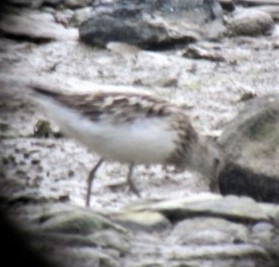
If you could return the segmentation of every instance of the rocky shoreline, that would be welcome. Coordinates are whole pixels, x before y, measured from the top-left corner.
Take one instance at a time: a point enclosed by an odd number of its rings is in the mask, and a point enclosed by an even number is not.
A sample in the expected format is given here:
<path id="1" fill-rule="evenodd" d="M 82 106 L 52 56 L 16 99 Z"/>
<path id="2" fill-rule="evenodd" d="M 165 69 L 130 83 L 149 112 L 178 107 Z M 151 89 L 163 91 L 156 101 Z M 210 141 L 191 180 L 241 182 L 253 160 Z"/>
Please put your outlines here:
<path id="1" fill-rule="evenodd" d="M 222 13 L 211 27 L 213 36 L 209 37 L 200 30 L 204 26 L 185 28 L 182 11 L 178 20 L 164 12 L 170 5 L 169 1 L 161 1 L 164 5 L 157 7 L 156 16 L 147 17 L 147 25 L 159 26 L 165 38 L 161 36 L 131 44 L 128 39 L 106 40 L 96 47 L 96 42 L 84 44 L 80 37 L 81 25 L 86 21 L 96 20 L 95 6 L 110 8 L 114 1 L 94 1 L 93 8 L 91 1 L 57 0 L 36 1 L 28 0 L 12 0 L 1 15 L 0 26 L 1 35 L 0 44 L 0 126 L 1 142 L 0 204 L 1 210 L 8 220 L 6 227 L 13 225 L 20 230 L 11 236 L 5 227 L 3 232 L 8 239 L 2 239 L 3 251 L 11 250 L 17 257 L 6 257 L 9 262 L 28 262 L 28 258 L 21 256 L 20 242 L 32 248 L 26 252 L 43 258 L 51 266 L 164 267 L 201 266 L 275 267 L 279 265 L 279 211 L 277 191 L 278 185 L 278 104 L 279 36 L 278 31 L 279 1 L 221 1 Z M 138 199 L 126 190 L 125 178 L 126 168 L 116 164 L 106 164 L 100 173 L 93 190 L 93 207 L 89 209 L 84 208 L 85 178 L 87 173 L 97 159 L 76 143 L 63 137 L 56 126 L 48 122 L 46 118 L 28 98 L 27 86 L 31 83 L 41 83 L 57 90 L 83 91 L 113 89 L 130 87 L 147 90 L 167 98 L 182 105 L 199 131 L 218 139 L 226 159 L 226 167 L 220 178 L 221 191 L 225 196 L 209 193 L 208 183 L 196 173 L 177 173 L 171 169 L 164 170 L 158 166 L 138 167 L 135 178 L 143 193 L 143 199 Z M 195 1 L 203 7 L 212 1 Z M 202 8 L 193 8 L 191 12 L 207 12 Z M 131 11 L 133 7 L 125 5 Z"/>

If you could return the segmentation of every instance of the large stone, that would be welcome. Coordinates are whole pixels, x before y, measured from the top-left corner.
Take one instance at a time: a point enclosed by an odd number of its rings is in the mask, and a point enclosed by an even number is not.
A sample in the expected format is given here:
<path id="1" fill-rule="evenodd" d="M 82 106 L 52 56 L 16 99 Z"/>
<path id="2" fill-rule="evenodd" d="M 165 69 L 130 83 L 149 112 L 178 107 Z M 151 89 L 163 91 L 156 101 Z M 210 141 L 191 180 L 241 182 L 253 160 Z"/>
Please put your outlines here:
<path id="1" fill-rule="evenodd" d="M 237 0 L 237 3 L 247 6 L 253 6 L 270 5 L 279 5 L 279 1 L 277 0 Z"/>
<path id="2" fill-rule="evenodd" d="M 170 221 L 175 222 L 187 218 L 192 218 L 202 216 L 211 217 L 211 216 L 231 219 L 235 221 L 242 221 L 249 222 L 261 220 L 264 221 L 268 221 L 271 214 L 263 209 L 252 199 L 245 197 L 240 198 L 233 196 L 222 197 L 217 195 L 208 196 L 202 197 L 204 196 L 197 195 L 197 196 L 171 200 L 162 201 L 151 203 L 145 203 L 131 206 L 127 208 L 128 210 L 139 211 L 156 211 L 165 215 Z"/>
<path id="3" fill-rule="evenodd" d="M 36 234 L 33 233 L 30 237 L 32 247 L 34 247 L 34 252 L 40 253 L 40 257 L 51 264 L 50 266 L 61 266 L 73 267 L 77 266 L 84 267 L 96 267 L 100 266 L 113 267 L 120 267 L 119 263 L 120 259 L 118 251 L 111 249 L 106 249 L 106 242 L 99 243 L 99 241 L 96 242 L 85 236 L 75 236 L 63 234 L 48 235 Z M 122 244 L 125 246 L 125 243 Z"/>
<path id="4" fill-rule="evenodd" d="M 98 232 L 111 228 L 121 232 L 125 232 L 124 228 L 121 227 L 115 224 L 106 218 L 98 214 L 81 209 L 74 208 L 70 211 L 68 210 L 56 212 L 52 214 L 45 215 L 45 220 L 39 227 L 41 231 L 55 233 L 79 234 L 84 235 L 93 233 Z"/>
<path id="5" fill-rule="evenodd" d="M 159 266 L 163 267 L 192 266 L 210 267 L 245 266 L 254 266 L 277 267 L 277 252 L 276 245 L 278 241 L 274 235 L 275 226 L 270 222 L 263 222 L 263 216 L 254 216 L 262 206 L 267 206 L 274 214 L 278 214 L 278 208 L 270 204 L 259 204 L 247 198 L 213 196 L 206 198 L 187 198 L 174 201 L 145 201 L 142 205 L 146 211 L 131 212 L 132 208 L 139 209 L 135 203 L 131 205 L 129 214 L 126 210 L 119 210 L 117 213 L 102 215 L 96 210 L 91 210 L 63 204 L 56 203 L 26 207 L 22 210 L 25 217 L 27 211 L 29 219 L 23 234 L 37 254 L 58 266 L 79 267 L 99 266 L 116 267 L 136 267 Z M 166 213 L 166 208 L 161 208 L 168 206 L 170 210 L 181 205 L 186 205 L 187 201 L 198 210 L 197 217 L 189 218 L 166 223 L 170 226 L 166 231 L 150 231 L 149 225 L 158 225 L 158 221 L 166 221 L 161 213 Z M 256 225 L 234 222 L 236 211 L 242 206 L 246 213 L 254 217 Z M 118 220 L 122 225 L 125 220 L 143 226 L 139 231 L 129 231 L 131 224 L 127 226 L 127 230 L 113 222 Z M 213 211 L 209 216 L 205 217 L 206 213 L 201 213 L 202 207 L 208 206 L 209 201 Z M 221 215 L 215 211 L 225 209 L 233 216 L 224 216 L 228 219 L 216 218 Z M 179 212 L 185 215 L 185 211 L 180 208 Z M 23 217 L 17 217 L 21 224 Z M 155 213 L 154 209 L 161 210 Z M 274 240 L 269 241 L 274 236 Z"/>
<path id="6" fill-rule="evenodd" d="M 249 101 L 247 105 L 239 114 L 224 130 L 222 135 L 220 136 L 219 141 L 225 151 L 226 159 L 226 165 L 224 169 L 221 173 L 219 179 L 221 191 L 224 194 L 248 195 L 259 201 L 275 202 L 279 203 L 279 168 L 278 164 L 279 160 L 279 95 L 270 95 L 254 99 Z"/>
<path id="7" fill-rule="evenodd" d="M 271 5 L 264 5 L 259 7 L 255 7 L 255 9 L 269 14 L 272 18 L 274 21 L 278 21 L 279 19 L 279 1 L 277 6 Z M 254 8 L 249 8 L 252 9 Z"/>
<path id="8" fill-rule="evenodd" d="M 114 41 L 123 42 L 145 47 L 149 47 L 167 45 L 178 43 L 186 43 L 190 41 L 195 41 L 205 36 L 210 37 L 215 37 L 219 35 L 222 29 L 222 24 L 220 19 L 222 15 L 221 7 L 217 1 L 182 1 L 172 1 L 168 0 L 162 1 L 136 1 L 118 0 L 111 3 L 101 2 L 94 6 L 92 17 L 81 25 L 80 30 L 80 39 L 88 44 L 104 46 L 109 42 Z M 209 22 L 216 22 L 213 27 Z"/>
<path id="9" fill-rule="evenodd" d="M 157 212 L 150 212 L 146 211 L 144 212 L 127 212 L 116 214 L 112 216 L 112 219 L 126 228 L 131 229 L 131 230 L 136 232 L 140 231 L 155 232 L 159 232 L 164 230 L 168 230 L 171 226 L 170 222 L 161 214 Z"/>
<path id="10" fill-rule="evenodd" d="M 227 25 L 229 30 L 229 34 L 234 35 L 242 35 L 253 36 L 265 34 L 268 34 L 271 30 L 274 24 L 274 22 L 270 14 L 266 13 L 266 12 L 255 9 L 240 9 L 242 10 L 237 10 L 233 13 L 231 17 L 227 19 Z"/>
<path id="11" fill-rule="evenodd" d="M 92 0 L 64 0 L 63 2 L 66 7 L 73 8 L 73 9 L 82 7 L 89 6 L 92 2 Z"/>
<path id="12" fill-rule="evenodd" d="M 45 4 L 47 5 L 56 6 L 61 5 L 59 4 L 64 4 L 66 7 L 73 8 L 83 7 L 90 4 L 91 2 L 91 0 L 9 0 L 9 3 L 13 5 L 19 6 L 36 8 L 41 6 Z"/>
<path id="13" fill-rule="evenodd" d="M 238 223 L 234 223 L 224 219 L 216 218 L 212 218 L 198 217 L 196 218 L 184 220 L 176 224 L 174 228 L 167 239 L 168 242 L 176 244 L 187 245 L 197 245 L 232 244 L 236 242 L 243 242 L 247 241 L 248 237 L 248 229 L 244 226 Z"/>
<path id="14" fill-rule="evenodd" d="M 233 11 L 235 8 L 235 4 L 233 0 L 219 0 L 219 2 L 224 10 L 225 10 L 229 12 Z"/>
<path id="15" fill-rule="evenodd" d="M 36 41 L 64 40 L 76 40 L 78 37 L 78 33 L 76 29 L 66 29 L 61 25 L 55 22 L 54 18 L 51 14 L 34 11 L 20 11 L 20 14 L 11 14 L 4 16 L 0 23 L 0 31 L 7 36 L 15 36 L 18 38 L 28 39 Z"/>
<path id="16" fill-rule="evenodd" d="M 41 6 L 44 2 L 44 0 L 9 0 L 9 4 L 20 6 L 26 6 L 35 8 L 36 6 L 36 8 Z"/>

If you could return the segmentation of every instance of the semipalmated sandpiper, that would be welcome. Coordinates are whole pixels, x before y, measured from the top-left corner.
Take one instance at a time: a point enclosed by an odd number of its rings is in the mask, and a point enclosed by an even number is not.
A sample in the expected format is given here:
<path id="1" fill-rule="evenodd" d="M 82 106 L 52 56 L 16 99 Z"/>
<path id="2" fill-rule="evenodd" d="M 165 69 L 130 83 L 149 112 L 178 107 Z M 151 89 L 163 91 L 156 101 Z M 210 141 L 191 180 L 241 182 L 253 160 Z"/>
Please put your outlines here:
<path id="1" fill-rule="evenodd" d="M 90 206 L 91 186 L 97 170 L 104 161 L 116 161 L 129 164 L 127 181 L 132 191 L 139 196 L 140 194 L 133 182 L 132 177 L 134 165 L 141 164 L 151 164 L 172 165 L 182 170 L 186 168 L 199 172 L 210 179 L 210 184 L 212 188 L 217 186 L 217 178 L 220 165 L 219 151 L 206 137 L 199 135 L 192 125 L 183 108 L 162 98 L 143 92 L 110 91 L 87 93 L 68 93 L 52 91 L 38 86 L 32 86 L 36 99 L 46 111 L 52 120 L 56 122 L 65 134 L 77 140 L 84 145 L 92 152 L 100 155 L 100 159 L 90 172 L 87 182 L 86 206 Z"/>

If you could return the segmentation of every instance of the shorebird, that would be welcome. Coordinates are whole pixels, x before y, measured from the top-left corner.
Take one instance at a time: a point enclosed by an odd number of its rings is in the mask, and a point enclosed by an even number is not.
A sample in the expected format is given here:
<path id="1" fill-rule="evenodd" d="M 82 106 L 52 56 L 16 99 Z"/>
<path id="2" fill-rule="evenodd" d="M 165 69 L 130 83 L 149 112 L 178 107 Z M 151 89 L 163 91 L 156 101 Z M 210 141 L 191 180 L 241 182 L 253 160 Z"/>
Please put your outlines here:
<path id="1" fill-rule="evenodd" d="M 90 172 L 87 181 L 86 206 L 90 206 L 90 200 L 92 184 L 98 169 L 104 161 L 115 161 L 129 165 L 127 180 L 132 192 L 140 197 L 140 193 L 135 185 L 132 178 L 134 166 L 138 164 L 151 164 L 172 165 L 181 170 L 187 169 L 196 171 L 209 178 L 211 188 L 217 188 L 217 178 L 221 160 L 219 151 L 206 137 L 199 135 L 192 125 L 188 116 L 183 108 L 169 101 L 146 92 L 112 91 L 101 91 L 89 93 L 70 93 L 54 91 L 38 86 L 32 86 L 34 96 L 52 120 L 57 123 L 65 134 L 75 139 L 87 147 L 90 151 L 99 155 L 100 159 Z"/>

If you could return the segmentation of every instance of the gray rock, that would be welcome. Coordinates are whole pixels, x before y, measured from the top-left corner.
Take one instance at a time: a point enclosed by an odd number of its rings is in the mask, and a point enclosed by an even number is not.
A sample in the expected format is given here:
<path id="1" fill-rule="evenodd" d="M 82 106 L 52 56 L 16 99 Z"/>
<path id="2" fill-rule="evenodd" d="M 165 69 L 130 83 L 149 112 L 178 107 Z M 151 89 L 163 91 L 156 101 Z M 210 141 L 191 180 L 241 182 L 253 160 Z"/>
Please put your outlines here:
<path id="1" fill-rule="evenodd" d="M 193 44 L 191 44 L 182 52 L 182 56 L 185 57 L 193 58 L 198 59 L 205 59 L 213 61 L 220 62 L 225 61 L 225 59 L 223 55 L 220 52 L 212 50 L 207 49 Z"/>
<path id="2" fill-rule="evenodd" d="M 85 8 L 81 8 L 75 11 L 73 16 L 72 17 L 70 21 L 70 24 L 76 27 L 78 27 L 91 16 L 92 11 L 90 7 L 83 7 Z"/>
<path id="3" fill-rule="evenodd" d="M 267 241 L 263 242 L 263 245 L 267 251 L 271 256 L 275 264 L 275 266 L 279 266 L 279 237 L 278 232 L 275 232 L 275 233 L 271 239 Z"/>
<path id="4" fill-rule="evenodd" d="M 171 227 L 171 223 L 168 221 L 166 217 L 161 214 L 157 212 L 151 212 L 147 211 L 139 212 L 131 212 L 127 212 L 121 213 L 111 216 L 112 219 L 118 223 L 126 228 L 130 229 L 135 232 L 141 231 L 152 232 L 160 232 L 166 230 L 167 230 Z"/>
<path id="5" fill-rule="evenodd" d="M 103 231 L 97 232 L 89 236 L 90 241 L 91 240 L 100 247 L 108 248 L 112 248 L 118 251 L 123 254 L 128 252 L 130 249 L 130 242 L 128 236 L 122 233 L 117 232 L 112 230 L 107 230 Z"/>
<path id="6" fill-rule="evenodd" d="M 9 0 L 9 4 L 11 4 L 21 6 L 26 6 L 33 7 L 33 8 L 41 6 L 43 4 L 44 0 Z"/>
<path id="7" fill-rule="evenodd" d="M 75 12 L 73 10 L 69 9 L 61 9 L 63 10 L 59 10 L 55 12 L 54 12 L 53 16 L 54 16 L 56 22 L 63 25 L 63 26 L 68 27 L 69 27 L 71 21 L 75 14 Z"/>
<path id="8" fill-rule="evenodd" d="M 252 257 L 252 255 L 257 255 L 258 257 L 262 257 L 268 259 L 266 252 L 258 246 L 249 245 L 243 244 L 245 245 L 231 245 L 209 246 L 199 246 L 199 250 L 194 246 L 186 248 L 177 250 L 176 249 L 165 251 L 167 257 L 174 260 L 184 260 L 194 258 L 207 259 L 211 257 L 216 257 L 217 254 L 220 258 L 225 257 L 231 258 L 246 257 Z M 235 265 L 238 266 L 240 265 Z"/>
<path id="9" fill-rule="evenodd" d="M 237 0 L 237 3 L 247 6 L 254 6 L 271 5 L 279 5 L 279 1 L 277 0 Z"/>
<path id="10" fill-rule="evenodd" d="M 43 3 L 48 5 L 55 6 L 56 6 L 64 2 L 64 0 L 44 0 L 44 2 Z"/>
<path id="11" fill-rule="evenodd" d="M 114 41 L 130 43 L 139 46 L 148 47 L 181 43 L 186 43 L 190 41 L 195 41 L 204 36 L 216 37 L 221 31 L 221 23 L 220 19 L 222 15 L 221 8 L 217 1 L 172 1 L 168 0 L 162 1 L 136 1 L 118 0 L 111 3 L 100 3 L 94 6 L 92 17 L 81 25 L 79 31 L 81 40 L 88 44 L 104 46 L 109 42 Z M 210 27 L 208 22 L 219 22 Z"/>
<path id="12" fill-rule="evenodd" d="M 255 7 L 256 10 L 262 11 L 269 14 L 272 18 L 274 21 L 278 21 L 279 19 L 279 1 L 277 6 L 273 5 L 266 5 Z M 251 9 L 253 9 L 252 7 Z"/>
<path id="13" fill-rule="evenodd" d="M 0 31 L 9 36 L 15 36 L 24 38 L 28 38 L 32 40 L 39 41 L 62 40 L 76 40 L 78 36 L 76 29 L 66 29 L 61 25 L 56 23 L 52 15 L 47 13 L 43 13 L 35 11 L 29 11 L 25 10 L 20 12 L 20 14 L 13 14 L 6 16 L 1 20 L 0 25 Z"/>
<path id="14" fill-rule="evenodd" d="M 53 247 L 56 249 L 52 253 L 47 255 L 49 261 L 57 266 L 74 267 L 78 266 L 81 267 L 97 267 L 101 266 L 108 267 L 122 267 L 119 263 L 119 258 L 115 257 L 115 258 L 103 251 L 98 248 L 96 249 L 91 247 L 81 248 L 73 248 L 69 247 L 63 248 L 64 247 L 58 248 Z"/>
<path id="15" fill-rule="evenodd" d="M 222 194 L 228 194 L 247 195 L 253 197 L 255 200 L 279 203 L 279 166 L 278 168 L 279 153 L 279 95 L 272 96 L 266 96 L 254 99 L 248 101 L 246 106 L 239 114 L 224 130 L 219 140 L 226 154 L 226 165 L 219 177 L 220 186 Z"/>
<path id="16" fill-rule="evenodd" d="M 130 210 L 139 211 L 145 210 L 156 211 L 161 213 L 165 215 L 171 222 L 181 220 L 187 218 L 191 218 L 203 215 L 208 217 L 212 216 L 216 217 L 217 216 L 223 218 L 228 218 L 232 219 L 236 221 L 256 221 L 260 220 L 264 221 L 268 221 L 270 214 L 266 212 L 252 199 L 245 197 L 240 198 L 233 196 L 222 197 L 212 195 L 214 196 L 201 198 L 197 197 L 193 198 L 185 198 L 176 200 L 172 200 L 160 201 L 157 203 L 150 203 L 135 205 L 132 207 L 130 207 Z"/>
<path id="17" fill-rule="evenodd" d="M 275 229 L 274 225 L 271 224 L 266 222 L 258 222 L 252 227 L 252 231 L 251 238 L 252 239 L 254 243 L 263 244 L 261 243 L 266 243 L 271 241 L 273 237 Z"/>
<path id="18" fill-rule="evenodd" d="M 274 25 L 274 22 L 270 14 L 266 13 L 266 12 L 254 9 L 251 10 L 247 9 L 243 9 L 241 10 L 237 10 L 233 13 L 231 17 L 227 19 L 227 25 L 229 32 L 230 35 L 242 35 L 253 36 L 267 34 L 269 33 Z"/>
<path id="19" fill-rule="evenodd" d="M 125 232 L 124 228 L 122 228 L 101 215 L 82 209 L 76 208 L 75 209 L 62 211 L 46 214 L 44 216 L 44 221 L 39 227 L 41 231 L 55 233 L 59 233 L 78 234 L 82 235 L 89 234 L 112 228 L 118 231 Z"/>
<path id="20" fill-rule="evenodd" d="M 65 1 L 63 0 L 9 0 L 9 4 L 10 4 L 18 6 L 29 7 L 36 8 L 40 7 L 44 4 L 55 6 L 56 6 Z"/>
<path id="21" fill-rule="evenodd" d="M 92 1 L 93 0 L 63 0 L 64 4 L 66 7 L 76 9 L 74 8 L 79 8 L 91 5 Z"/>
<path id="22" fill-rule="evenodd" d="M 263 217 L 258 217 L 254 226 L 249 229 L 249 224 L 235 223 L 236 205 L 232 205 L 232 200 L 237 201 L 243 206 L 247 213 L 256 214 L 256 209 L 249 209 L 249 202 L 253 202 L 256 208 L 261 209 L 261 205 L 268 206 L 276 214 L 276 207 L 269 204 L 259 204 L 247 199 L 232 197 L 223 199 L 218 197 L 231 215 L 228 219 L 216 218 L 217 212 L 208 217 L 198 215 L 193 218 L 189 218 L 168 222 L 168 229 L 152 231 L 146 225 L 158 225 L 157 221 L 161 221 L 164 216 L 152 211 L 155 207 L 166 206 L 166 201 L 154 201 L 145 204 L 145 211 L 136 213 L 131 211 L 140 207 L 133 203 L 129 208 L 130 214 L 125 209 L 113 214 L 108 213 L 111 219 L 95 210 L 91 210 L 63 204 L 49 204 L 24 207 L 22 215 L 29 217 L 24 234 L 36 252 L 49 261 L 60 266 L 71 267 L 78 266 L 139 267 L 156 266 L 167 267 L 188 266 L 215 267 L 240 266 L 249 267 L 257 266 L 276 267 L 278 252 L 275 246 L 278 242 L 275 234 L 275 227 L 269 222 L 262 222 Z M 122 221 L 135 221 L 138 226 L 142 224 L 140 231 L 129 231 L 131 225 L 127 225 L 127 230 L 114 222 L 122 217 Z M 187 198 L 169 202 L 169 210 L 181 203 L 185 205 Z M 200 199 L 200 206 L 207 206 L 208 198 Z M 210 204 L 215 206 L 220 208 L 221 203 L 216 202 Z M 21 226 L 24 219 L 17 216 L 17 220 L 21 220 Z M 188 202 L 195 202 L 193 198 L 188 198 Z M 218 198 L 212 196 L 211 201 Z"/>
<path id="23" fill-rule="evenodd" d="M 232 12 L 235 8 L 235 4 L 233 0 L 219 0 L 220 3 L 223 9 L 229 12 Z"/>
<path id="24" fill-rule="evenodd" d="M 262 222 L 260 222 L 253 226 L 252 231 L 251 238 L 251 242 L 259 244 L 268 252 L 275 264 L 275 266 L 279 266 L 279 243 L 278 226 L 278 222 L 275 222 L 277 221 L 279 216 L 279 211 L 277 214 L 277 218 L 274 218 L 275 225 L 272 225 L 268 223 Z"/>
<path id="25" fill-rule="evenodd" d="M 167 267 L 187 266 L 212 267 L 216 266 L 227 267 L 242 266 L 240 267 L 265 266 L 275 267 L 266 252 L 260 246 L 247 244 L 239 244 L 215 245 L 217 246 L 209 245 L 203 245 L 175 246 L 166 244 L 162 246 L 146 246 L 145 251 L 143 246 L 139 249 L 137 248 L 137 244 L 133 243 L 132 245 L 135 250 L 134 253 L 138 253 L 140 251 L 141 258 L 137 261 L 125 266 L 133 267 L 162 266 Z M 158 256 L 152 258 L 149 256 L 156 254 Z"/>
<path id="26" fill-rule="evenodd" d="M 227 220 L 216 218 L 212 218 L 198 217 L 192 219 L 184 220 L 175 225 L 174 228 L 167 238 L 167 241 L 175 244 L 186 245 L 198 245 L 223 244 L 244 243 L 248 238 L 248 229 L 244 226 L 240 224 L 227 221 Z"/>

